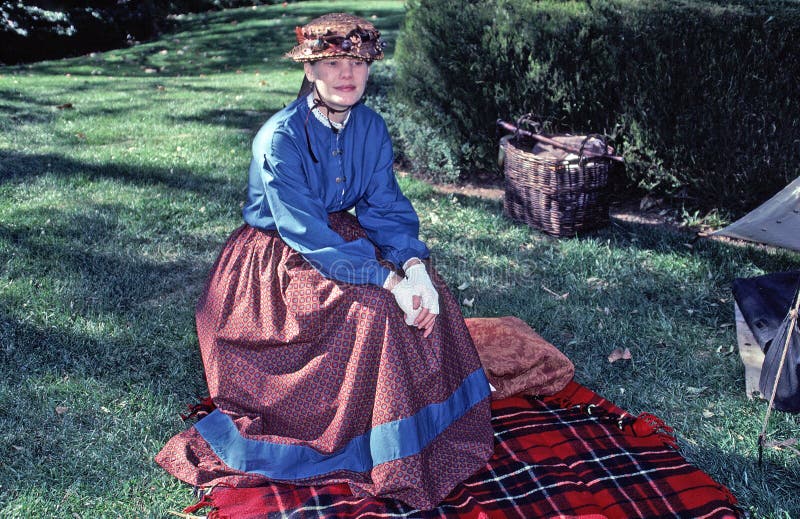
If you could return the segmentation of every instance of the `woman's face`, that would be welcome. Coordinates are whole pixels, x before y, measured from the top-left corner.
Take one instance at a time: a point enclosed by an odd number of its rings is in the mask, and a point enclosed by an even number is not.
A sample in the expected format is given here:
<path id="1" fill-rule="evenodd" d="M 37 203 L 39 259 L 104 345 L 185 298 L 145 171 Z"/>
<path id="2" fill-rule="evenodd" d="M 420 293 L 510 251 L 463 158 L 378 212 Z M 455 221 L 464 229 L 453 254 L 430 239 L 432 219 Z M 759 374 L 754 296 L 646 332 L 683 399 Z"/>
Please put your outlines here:
<path id="1" fill-rule="evenodd" d="M 343 110 L 357 103 L 363 96 L 369 73 L 369 65 L 366 61 L 350 58 L 330 58 L 311 63 L 305 63 L 304 67 L 307 79 L 315 83 L 322 100 L 332 108 L 338 110 Z"/>

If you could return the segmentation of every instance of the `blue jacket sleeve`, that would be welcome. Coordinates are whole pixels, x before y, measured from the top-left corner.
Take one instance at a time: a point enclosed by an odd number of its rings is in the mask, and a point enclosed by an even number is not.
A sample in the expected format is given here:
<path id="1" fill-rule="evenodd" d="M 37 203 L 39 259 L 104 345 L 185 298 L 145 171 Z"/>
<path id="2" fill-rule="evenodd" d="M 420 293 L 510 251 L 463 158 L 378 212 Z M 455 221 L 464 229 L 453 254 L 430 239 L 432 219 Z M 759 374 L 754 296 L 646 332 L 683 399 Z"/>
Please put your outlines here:
<path id="1" fill-rule="evenodd" d="M 260 167 L 265 186 L 265 195 L 277 229 L 283 240 L 292 248 L 297 251 L 316 269 L 326 277 L 353 284 L 373 284 L 381 286 L 389 275 L 389 270 L 380 264 L 375 256 L 374 246 L 366 238 L 347 242 L 329 227 L 327 211 L 320 197 L 313 192 L 308 183 L 301 156 L 293 138 L 280 130 L 276 130 L 265 147 L 262 165 L 256 156 L 252 167 Z"/>
<path id="2" fill-rule="evenodd" d="M 365 194 L 356 204 L 356 213 L 359 221 L 371 240 L 378 245 L 383 257 L 399 267 L 408 260 L 413 257 L 424 259 L 429 256 L 429 249 L 419 238 L 419 219 L 411 203 L 401 192 L 393 170 L 393 150 L 385 125 L 376 169 L 371 175 Z"/>

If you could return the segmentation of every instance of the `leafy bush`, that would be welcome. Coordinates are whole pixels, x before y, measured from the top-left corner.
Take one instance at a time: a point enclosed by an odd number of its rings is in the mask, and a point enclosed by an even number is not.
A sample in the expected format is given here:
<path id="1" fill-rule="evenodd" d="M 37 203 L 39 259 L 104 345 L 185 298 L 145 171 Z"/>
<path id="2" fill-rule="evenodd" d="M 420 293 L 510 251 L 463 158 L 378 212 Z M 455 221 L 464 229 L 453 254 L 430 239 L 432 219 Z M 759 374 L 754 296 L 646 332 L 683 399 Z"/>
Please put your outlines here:
<path id="1" fill-rule="evenodd" d="M 689 205 L 704 207 L 719 206 L 735 210 L 753 206 L 781 188 L 798 174 L 800 121 L 799 97 L 800 55 L 791 48 L 800 35 L 800 4 L 789 0 L 753 2 L 597 0 L 590 2 L 543 0 L 507 0 L 451 2 L 447 0 L 409 0 L 405 29 L 397 50 L 397 101 L 410 108 L 405 118 L 447 127 L 444 134 L 455 168 L 464 178 L 482 170 L 496 170 L 496 119 L 512 120 L 528 111 L 541 115 L 562 131 L 607 133 L 626 158 L 629 183 L 656 193 L 687 196 Z M 413 151 L 415 160 L 426 155 L 425 149 Z M 409 126 L 409 131 L 427 132 L 429 128 Z M 425 144 L 425 138 L 405 138 Z"/>
<path id="2" fill-rule="evenodd" d="M 367 94 L 370 106 L 378 111 L 383 117 L 393 138 L 396 159 L 414 173 L 421 174 L 435 181 L 454 182 L 459 179 L 459 170 L 456 166 L 458 158 L 453 150 L 458 148 L 455 144 L 456 136 L 447 131 L 450 126 L 443 117 L 433 122 L 425 118 L 422 112 L 404 103 L 393 98 L 392 86 L 394 82 L 395 69 L 384 62 L 378 62 L 372 65 Z"/>

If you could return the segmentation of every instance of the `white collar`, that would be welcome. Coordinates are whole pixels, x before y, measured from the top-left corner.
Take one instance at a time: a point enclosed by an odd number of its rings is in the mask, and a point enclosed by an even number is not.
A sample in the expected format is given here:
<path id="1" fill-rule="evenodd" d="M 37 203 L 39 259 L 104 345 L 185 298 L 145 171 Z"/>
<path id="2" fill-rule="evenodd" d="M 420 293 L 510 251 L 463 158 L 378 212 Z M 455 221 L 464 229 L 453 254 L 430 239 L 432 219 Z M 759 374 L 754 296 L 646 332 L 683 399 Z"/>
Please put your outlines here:
<path id="1" fill-rule="evenodd" d="M 344 128 L 348 121 L 351 113 L 351 110 L 347 112 L 346 118 L 341 124 L 330 120 L 319 110 L 319 107 L 314 107 L 314 91 L 307 95 L 307 105 L 314 115 L 316 119 L 329 128 L 333 127 L 335 129 L 340 131 Z"/>

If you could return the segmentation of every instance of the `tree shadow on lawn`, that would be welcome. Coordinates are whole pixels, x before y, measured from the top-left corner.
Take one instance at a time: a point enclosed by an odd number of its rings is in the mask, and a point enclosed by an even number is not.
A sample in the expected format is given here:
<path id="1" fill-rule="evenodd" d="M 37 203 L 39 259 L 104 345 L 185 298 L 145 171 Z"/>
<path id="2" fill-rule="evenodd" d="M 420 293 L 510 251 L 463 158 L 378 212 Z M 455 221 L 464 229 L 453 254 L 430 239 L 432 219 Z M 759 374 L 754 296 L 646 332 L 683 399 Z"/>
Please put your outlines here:
<path id="1" fill-rule="evenodd" d="M 248 134 L 254 136 L 257 131 L 276 111 L 263 111 L 236 109 L 216 109 L 214 110 L 209 110 L 195 116 L 183 117 L 172 117 L 172 119 L 178 123 L 187 122 L 203 123 L 222 126 L 247 132 Z M 248 150 L 243 150 L 243 155 Z"/>
<path id="2" fill-rule="evenodd" d="M 7 308 L 8 302 L 0 300 L 0 337 L 3 343 L 0 359 L 5 367 L 1 371 L 4 383 L 12 386 L 24 383 L 28 378 L 45 375 L 74 378 L 90 378 L 121 390 L 135 386 L 155 387 L 167 395 L 180 395 L 186 402 L 206 391 L 199 356 L 199 350 L 193 345 L 187 348 L 194 340 L 194 321 L 187 318 L 185 325 L 179 329 L 156 328 L 163 336 L 156 337 L 153 329 L 143 329 L 143 324 L 136 324 L 137 316 L 128 316 L 130 326 L 123 337 L 94 337 L 71 331 L 65 326 L 44 326 L 24 322 L 26 318 L 17 316 L 19 312 Z M 180 312 L 176 309 L 164 309 L 172 320 Z M 140 323 L 155 324 L 153 318 L 141 318 Z M 192 304 L 188 303 L 185 308 L 191 308 Z"/>
<path id="3" fill-rule="evenodd" d="M 116 116 L 126 116 L 145 106 L 144 102 L 132 102 L 123 107 L 116 108 L 100 107 L 86 110 L 81 93 L 103 88 L 103 86 L 86 82 L 66 85 L 58 97 L 30 96 L 23 94 L 18 90 L 0 88 L 0 99 L 8 101 L 0 103 L 0 116 L 6 116 L 11 123 L 7 130 L 13 131 L 19 123 L 31 125 L 51 123 L 55 119 L 71 112 L 78 116 L 91 116 L 95 115 Z M 113 85 L 113 93 L 119 93 L 129 91 L 138 99 L 142 90 L 138 86 L 122 87 L 118 85 Z M 0 127 L 8 126 L 0 121 Z M 19 106 L 11 103 L 19 103 Z"/>
<path id="4" fill-rule="evenodd" d="M 753 436 L 740 441 L 739 452 L 746 451 L 746 455 L 719 449 L 708 445 L 687 444 L 681 440 L 680 450 L 690 463 L 713 475 L 715 480 L 729 489 L 738 500 L 741 507 L 745 509 L 755 508 L 759 513 L 753 517 L 764 517 L 768 514 L 777 514 L 770 517 L 797 517 L 800 512 L 800 497 L 796 490 L 797 480 L 800 475 L 797 469 L 780 465 L 774 461 L 775 453 L 766 448 L 764 452 L 763 464 L 759 467 L 757 448 L 757 432 L 753 431 Z M 777 515 L 779 511 L 772 508 L 779 502 L 785 515 Z M 761 423 L 753 423 L 753 429 L 760 428 Z"/>
<path id="5" fill-rule="evenodd" d="M 225 201 L 233 206 L 237 205 L 241 199 L 241 186 L 235 185 L 222 179 L 209 177 L 197 174 L 191 170 L 179 168 L 156 168 L 144 166 L 113 163 L 91 163 L 55 154 L 29 154 L 13 151 L 0 150 L 0 185 L 10 182 L 29 183 L 32 179 L 42 175 L 51 174 L 61 178 L 110 179 L 141 187 L 155 186 L 159 185 L 182 192 L 193 192 L 206 198 Z"/>
<path id="6" fill-rule="evenodd" d="M 125 472 L 130 466 L 153 470 L 151 459 L 163 441 L 180 427 L 175 420 L 155 419 L 155 415 L 173 416 L 206 391 L 195 332 L 193 310 L 211 263 L 192 256 L 155 262 L 135 253 L 136 245 L 127 245 L 118 225 L 103 217 L 63 215 L 60 228 L 50 229 L 43 238 L 32 229 L 15 229 L 0 224 L 0 247 L 10 251 L 4 288 L 0 293 L 0 389 L 27 386 L 5 414 L 0 404 L 0 418 L 22 420 L 46 437 L 38 443 L 25 433 L 15 444 L 24 448 L 8 466 L 22 463 L 28 477 L 57 489 L 62 482 L 45 469 L 18 458 L 24 455 L 46 455 L 55 462 L 81 467 L 79 456 L 71 445 L 84 450 L 86 441 L 95 446 L 90 455 L 100 460 L 109 452 L 125 460 Z M 132 404 L 120 412 L 137 411 L 144 424 L 118 432 L 100 407 L 120 398 L 132 400 Z M 27 387 L 34 380 L 68 381 L 73 388 L 48 408 L 52 390 L 47 387 Z M 79 473 L 103 486 L 118 462 L 103 460 L 87 472 Z M 214 240 L 197 240 L 194 247 L 213 251 L 220 245 Z M 110 243 L 124 243 L 117 254 L 96 250 Z M 55 404 L 70 409 L 64 416 L 51 415 Z M 94 401 L 84 411 L 83 393 Z M 128 450 L 122 442 L 135 441 L 139 447 Z M 58 221 L 58 210 L 41 216 Z M 147 394 L 148 404 L 138 403 L 143 392 Z M 142 448 L 148 449 L 147 459 L 142 462 Z"/>
<path id="7" fill-rule="evenodd" d="M 0 89 L 0 96 L 6 94 L 24 104 L 22 108 L 9 103 L 0 102 L 0 127 L 12 132 L 20 124 L 45 126 L 62 117 L 69 117 L 72 121 L 85 126 L 92 117 L 116 117 L 122 119 L 136 116 L 146 105 L 151 109 L 161 103 L 172 103 L 171 99 L 157 97 L 149 99 L 142 98 L 141 89 L 133 86 L 121 87 L 113 85 L 114 94 L 130 91 L 136 100 L 122 106 L 111 107 L 100 105 L 94 100 L 85 102 L 81 95 L 72 91 L 64 94 L 58 101 L 27 96 L 17 96 L 14 92 Z M 270 100 L 269 104 L 258 102 L 258 109 L 221 109 L 209 110 L 196 115 L 179 117 L 171 115 L 169 105 L 163 109 L 164 116 L 178 124 L 185 122 L 227 127 L 254 134 L 267 119 L 296 96 L 296 92 L 274 89 L 264 91 L 264 100 Z M 27 158 L 20 152 L 0 151 L 0 184 L 15 170 L 31 172 L 42 170 L 41 165 L 52 164 L 62 164 L 66 169 L 85 170 L 95 177 L 103 170 L 103 175 L 119 178 L 133 175 L 138 177 L 140 168 L 111 163 L 98 165 L 79 162 L 73 159 L 58 158 L 54 155 L 31 155 Z M 75 129 L 62 133 L 49 129 L 50 134 L 57 137 L 68 146 L 86 147 L 120 142 L 137 143 L 146 147 L 146 136 L 134 136 L 126 133 L 112 134 L 92 138 L 89 143 Z M 143 178 L 158 178 L 162 181 L 174 183 L 179 178 L 183 179 L 200 178 L 182 171 L 175 171 L 168 175 L 155 171 L 144 173 Z M 190 85 L 178 88 L 200 92 L 222 92 L 219 88 Z M 63 111 L 56 108 L 68 102 L 69 107 Z M 285 99 L 281 107 L 275 99 Z M 247 155 L 248 149 L 242 147 L 242 155 Z M 44 161 L 39 166 L 34 163 L 38 160 Z M 104 88 L 96 84 L 94 88 Z"/>
<path id="8" fill-rule="evenodd" d="M 6 131 L 12 131 L 20 123 L 46 124 L 51 121 L 56 114 L 58 106 L 63 105 L 64 101 L 57 101 L 52 98 L 41 96 L 32 96 L 25 94 L 18 90 L 0 88 L 0 117 L 8 119 L 12 124 L 8 125 L 0 119 L 0 128 L 6 127 Z"/>
<path id="9" fill-rule="evenodd" d="M 51 154 L 29 155 L 12 152 L 0 152 L 0 183 L 30 184 L 33 178 L 47 174 L 63 179 L 109 179 L 147 188 L 163 186 L 176 193 L 174 197 L 160 195 L 134 204 L 85 203 L 44 205 L 30 209 L 15 209 L 12 201 L 9 221 L 0 223 L 0 248 L 11 252 L 3 269 L 7 282 L 4 299 L 0 303 L 21 326 L 29 318 L 38 323 L 44 315 L 51 315 L 52 327 L 22 326 L 33 342 L 47 345 L 20 365 L 34 363 L 44 370 L 51 364 L 54 369 L 72 370 L 71 366 L 107 374 L 130 363 L 135 364 L 137 355 L 151 356 L 151 344 L 163 342 L 160 336 L 182 340 L 186 333 L 194 334 L 191 312 L 211 264 L 210 256 L 221 246 L 224 237 L 213 237 L 182 229 L 200 229 L 209 217 L 194 210 L 191 193 L 225 207 L 238 207 L 242 187 L 221 179 L 214 180 L 183 170 L 173 171 L 157 168 L 127 167 L 115 164 L 89 164 Z M 75 332 L 76 327 L 92 327 L 92 322 L 101 327 L 107 326 L 128 337 L 129 344 L 114 345 L 115 340 L 98 340 Z M 183 311 L 188 321 L 176 335 L 172 318 Z M 30 288 L 20 284 L 21 280 L 28 280 Z M 148 376 L 159 377 L 158 371 L 151 371 Z M 62 189 L 69 188 L 69 182 L 60 184 Z M 160 251 L 161 242 L 166 246 L 166 253 Z"/>
<path id="10" fill-rule="evenodd" d="M 169 437 L 185 428 L 176 415 L 207 392 L 199 355 L 189 326 L 147 329 L 136 324 L 126 337 L 79 333 L 62 326 L 34 325 L 6 312 L 5 303 L 0 301 L 0 421 L 0 448 L 9 454 L 0 465 L 0 479 L 5 483 L 0 508 L 34 488 L 43 489 L 44 506 L 56 504 L 68 494 L 76 491 L 104 497 L 153 490 L 154 479 L 170 477 L 153 463 L 153 458 Z M 159 324 L 151 318 L 147 324 Z"/>
<path id="11" fill-rule="evenodd" d="M 6 491 L 13 493 L 39 483 L 61 495 L 66 488 L 73 488 L 78 473 L 89 484 L 111 487 L 156 471 L 151 459 L 164 440 L 181 428 L 177 420 L 168 419 L 206 391 L 195 332 L 193 310 L 211 263 L 210 254 L 220 247 L 222 238 L 187 235 L 172 229 L 169 235 L 138 235 L 118 215 L 131 209 L 108 204 L 92 204 L 65 210 L 55 206 L 15 212 L 13 221 L 0 223 L 0 250 L 6 260 L 0 269 L 0 420 L 9 425 L 0 445 L 15 455 L 0 467 L 0 479 L 8 475 Z M 178 250 L 151 260 L 145 253 L 160 242 L 179 242 Z M 130 426 L 105 413 L 134 413 L 142 423 Z M 72 476 L 66 481 L 47 466 L 55 463 Z M 118 399 L 130 402 L 124 409 L 111 406 Z M 87 471 L 81 456 L 97 461 Z M 64 406 L 65 413 L 54 412 L 53 406 Z M 13 388 L 22 386 L 26 389 L 13 393 Z M 124 479 L 114 484 L 115 475 Z"/>

